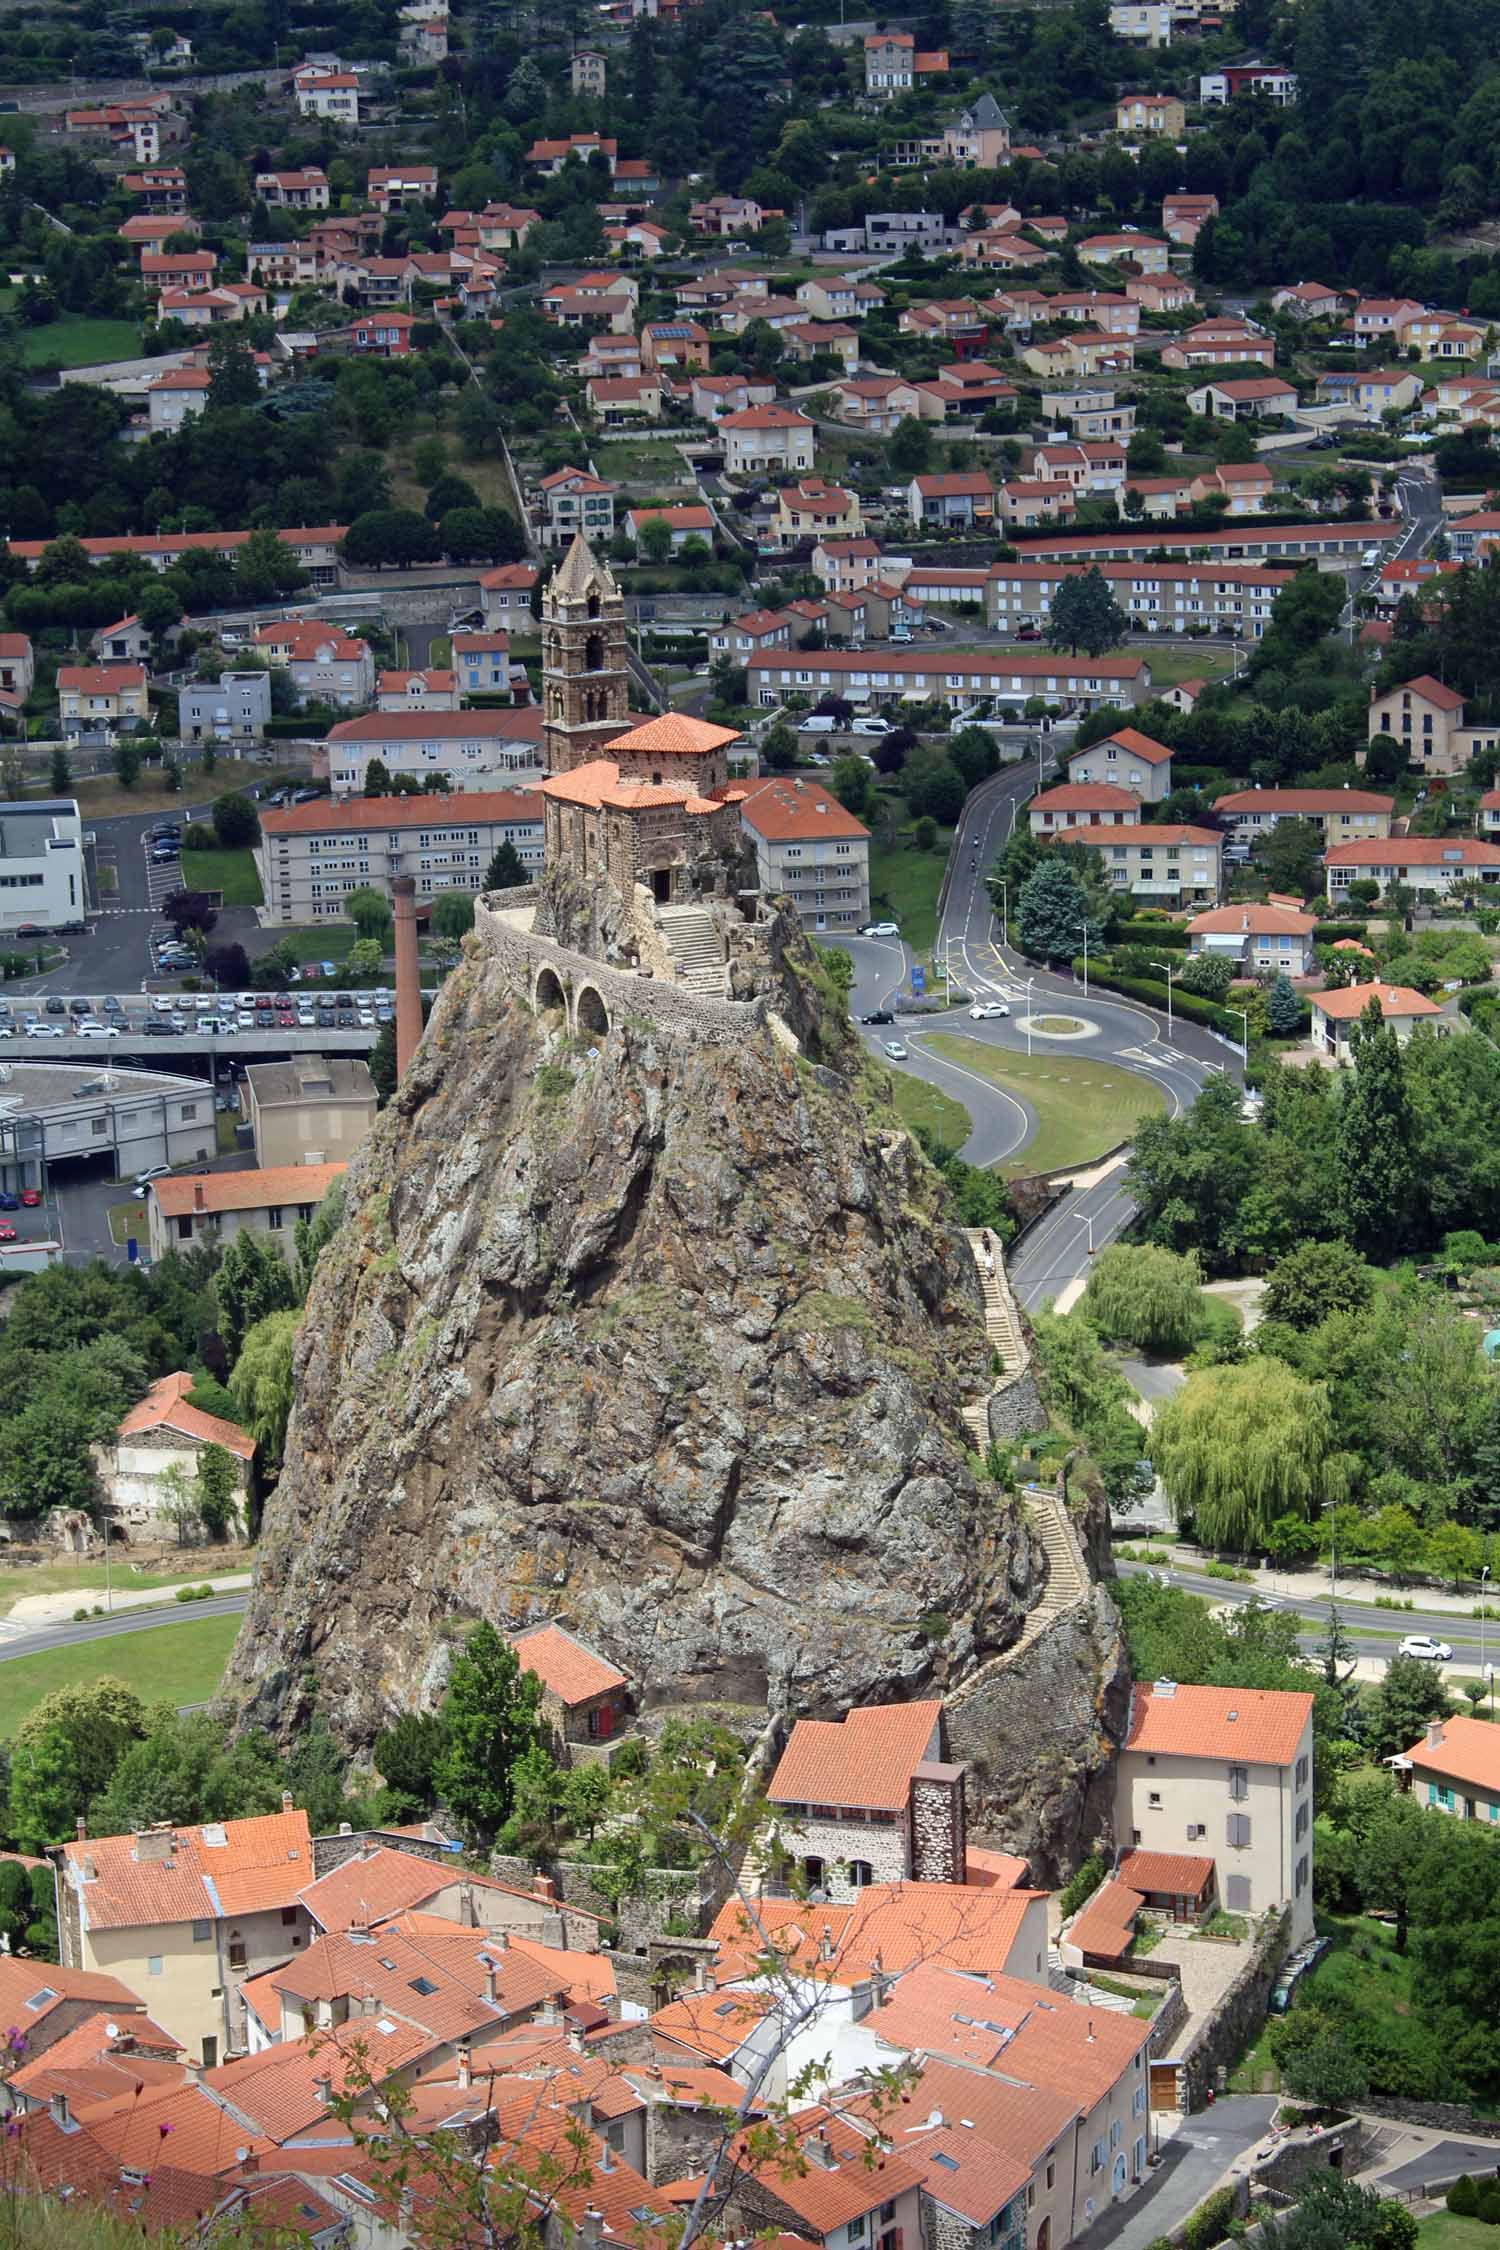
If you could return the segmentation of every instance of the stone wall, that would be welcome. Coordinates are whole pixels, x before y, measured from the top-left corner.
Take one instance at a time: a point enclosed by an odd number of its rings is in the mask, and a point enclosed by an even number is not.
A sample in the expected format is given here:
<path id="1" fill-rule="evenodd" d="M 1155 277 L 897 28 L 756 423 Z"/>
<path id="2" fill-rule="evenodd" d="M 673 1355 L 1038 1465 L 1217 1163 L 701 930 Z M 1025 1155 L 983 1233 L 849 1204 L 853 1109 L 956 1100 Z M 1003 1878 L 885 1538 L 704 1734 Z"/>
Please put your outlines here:
<path id="1" fill-rule="evenodd" d="M 1352 2175 L 1361 2165 L 1367 2140 L 1366 2128 L 1354 2117 L 1317 2132 L 1300 2130 L 1290 2134 L 1250 2170 L 1250 2188 L 1290 2192 L 1305 2176 L 1320 2170 L 1339 2169 Z"/>
<path id="2" fill-rule="evenodd" d="M 641 1890 L 621 1898 L 616 1905 L 599 1885 L 600 1878 L 613 1877 L 615 1869 L 571 1860 L 558 1860 L 547 1869 L 563 1902 L 617 1925 L 620 1949 L 646 1956 L 652 1940 L 666 1938 L 668 1921 L 686 1921 L 696 1932 L 706 1928 L 727 1893 L 732 1876 L 713 1867 L 683 1870 L 650 1868 L 644 1871 Z M 521 1856 L 495 1853 L 489 1867 L 495 1878 L 530 1891 L 535 1873 L 532 1863 Z"/>
<path id="3" fill-rule="evenodd" d="M 1129 1672 L 1117 1614 L 1106 1589 L 1096 1585 L 1086 1597 L 980 1682 L 948 1715 L 950 1756 L 967 1764 L 970 1837 L 1027 1857 L 1033 1881 L 1050 1886 L 1070 1875 L 1092 1843 L 1113 1837 L 1115 1744 L 1123 1737 L 1128 1710 Z"/>
<path id="4" fill-rule="evenodd" d="M 1013 1438 L 1036 1434 L 1048 1427 L 1048 1418 L 1034 1374 L 1028 1366 L 1018 1371 L 1014 1379 L 992 1392 L 987 1402 L 987 1415 L 990 1439 L 994 1442 L 1003 1443 Z"/>
<path id="5" fill-rule="evenodd" d="M 508 925 L 498 913 L 539 901 L 538 887 L 527 886 L 476 901 L 475 933 L 483 950 L 499 961 L 517 992 L 530 1001 L 537 974 L 546 967 L 575 993 L 587 986 L 597 990 L 613 1025 L 620 1020 L 644 1018 L 677 1032 L 686 1032 L 710 1045 L 738 1046 L 765 1024 L 765 1001 L 718 1001 L 627 970 L 619 970 Z"/>
<path id="6" fill-rule="evenodd" d="M 1500 2117 L 1478 2117 L 1462 2105 L 1414 2101 L 1370 2096 L 1361 2101 L 1360 2108 L 1365 2113 L 1446 2133 L 1500 2140 Z"/>
<path id="7" fill-rule="evenodd" d="M 455 1881 L 465 1873 L 458 1855 L 435 1842 L 401 1833 L 375 1830 L 355 1831 L 345 1823 L 336 1834 L 317 1836 L 312 1839 L 313 1880 L 318 1879 L 358 1856 L 368 1847 L 385 1848 L 449 1868 Z M 524 1871 L 515 1876 L 505 1875 L 502 1879 L 515 1882 L 516 1887 L 531 1891 L 533 1872 L 529 1862 L 517 1862 Z"/>
<path id="8" fill-rule="evenodd" d="M 1239 2057 L 1264 2022 L 1270 1995 L 1287 1949 L 1291 1909 L 1285 1908 L 1263 1919 L 1249 1959 L 1186 2054 L 1180 2058 L 1178 2077 L 1178 2107 L 1185 2112 L 1204 2107 L 1208 2094 L 1219 2089 L 1219 2075 Z"/>
<path id="9" fill-rule="evenodd" d="M 1174 1981 L 1168 1990 L 1152 2022 L 1149 2056 L 1154 2060 L 1170 2056 L 1177 2037 L 1188 2018 L 1189 2011 L 1179 1982 Z"/>

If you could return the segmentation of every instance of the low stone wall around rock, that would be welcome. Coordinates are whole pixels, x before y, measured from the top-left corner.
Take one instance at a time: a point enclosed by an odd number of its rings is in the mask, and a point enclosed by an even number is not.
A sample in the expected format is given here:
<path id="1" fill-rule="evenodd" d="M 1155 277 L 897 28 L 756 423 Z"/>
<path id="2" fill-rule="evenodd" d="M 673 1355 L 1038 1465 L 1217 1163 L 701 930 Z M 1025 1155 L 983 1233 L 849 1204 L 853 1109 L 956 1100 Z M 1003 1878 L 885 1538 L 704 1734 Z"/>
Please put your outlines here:
<path id="1" fill-rule="evenodd" d="M 1250 2174 L 1251 2189 L 1291 2190 L 1306 2176 L 1319 2170 L 1338 2169 L 1352 2174 L 1359 2168 L 1368 2136 L 1359 2119 L 1353 2117 L 1319 2132 L 1298 2131 L 1290 2134 L 1254 2166 Z"/>
<path id="2" fill-rule="evenodd" d="M 1361 2102 L 1360 2108 L 1365 2113 L 1400 2122 L 1455 2135 L 1500 2140 L 1500 2117 L 1477 2116 L 1461 2105 L 1370 2096 Z"/>
<path id="3" fill-rule="evenodd" d="M 523 886 L 476 900 L 475 934 L 482 948 L 500 962 L 515 988 L 530 1004 L 540 972 L 550 970 L 573 999 L 586 988 L 595 989 L 608 1015 L 611 1029 L 633 1018 L 647 1020 L 718 1045 L 738 1044 L 765 1023 L 766 1011 L 764 1000 L 720 1001 L 626 970 L 614 968 L 505 923 L 500 913 L 536 903 L 541 895 L 538 886 Z"/>

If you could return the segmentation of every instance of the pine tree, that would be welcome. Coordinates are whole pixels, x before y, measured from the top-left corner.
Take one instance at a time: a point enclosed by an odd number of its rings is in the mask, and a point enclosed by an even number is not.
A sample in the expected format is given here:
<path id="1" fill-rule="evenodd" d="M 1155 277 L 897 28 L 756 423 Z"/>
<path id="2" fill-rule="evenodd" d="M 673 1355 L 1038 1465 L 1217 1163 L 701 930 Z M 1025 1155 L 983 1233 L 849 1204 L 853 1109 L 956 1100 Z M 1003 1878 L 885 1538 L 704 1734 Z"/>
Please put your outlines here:
<path id="1" fill-rule="evenodd" d="M 1129 619 L 1114 597 L 1096 565 L 1080 577 L 1064 579 L 1053 601 L 1046 633 L 1048 645 L 1055 649 L 1067 648 L 1075 656 L 1081 647 L 1089 656 L 1098 656 L 1121 643 L 1129 629 Z"/>
<path id="2" fill-rule="evenodd" d="M 488 1622 L 481 1621 L 469 1635 L 462 1654 L 454 1662 L 443 1708 L 444 1746 L 434 1766 L 434 1778 L 443 1801 L 460 1820 L 481 1833 L 491 1834 L 508 1818 L 513 1798 L 512 1769 L 537 1740 L 536 1719 L 540 1688 L 536 1675 L 522 1672 L 515 1651 Z"/>
<path id="3" fill-rule="evenodd" d="M 1101 935 L 1101 924 L 1089 914 L 1086 891 L 1072 868 L 1055 856 L 1044 859 L 1021 887 L 1015 911 L 1018 943 L 1026 954 L 1049 961 L 1071 960 L 1082 947 L 1085 924 L 1092 943 Z"/>
<path id="4" fill-rule="evenodd" d="M 1294 1037 L 1300 1032 L 1302 1024 L 1302 1006 L 1285 971 L 1278 973 L 1270 989 L 1267 1004 L 1267 1022 L 1270 1033 L 1277 1037 Z"/>
<path id="5" fill-rule="evenodd" d="M 506 839 L 496 850 L 486 872 L 482 887 L 484 891 L 510 889 L 524 884 L 529 880 L 525 868 L 513 843 Z"/>

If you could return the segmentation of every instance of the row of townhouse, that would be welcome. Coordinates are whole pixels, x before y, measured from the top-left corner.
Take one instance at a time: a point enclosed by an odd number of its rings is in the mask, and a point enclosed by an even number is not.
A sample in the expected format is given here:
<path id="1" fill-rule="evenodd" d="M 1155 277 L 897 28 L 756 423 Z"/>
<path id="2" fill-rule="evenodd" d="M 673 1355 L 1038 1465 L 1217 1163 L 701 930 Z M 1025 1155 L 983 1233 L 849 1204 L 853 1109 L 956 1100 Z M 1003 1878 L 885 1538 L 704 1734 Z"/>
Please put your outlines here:
<path id="1" fill-rule="evenodd" d="M 85 537 L 79 542 L 94 567 L 106 566 L 122 557 L 138 557 L 160 574 L 191 553 L 213 554 L 230 562 L 254 534 L 248 530 Z M 289 548 L 316 586 L 330 587 L 339 584 L 341 569 L 339 550 L 347 525 L 283 528 L 274 535 Z M 8 552 L 33 573 L 49 542 L 41 540 L 10 541 Z"/>
<path id="2" fill-rule="evenodd" d="M 1150 698 L 1151 676 L 1148 663 L 1140 656 L 1083 657 L 949 649 L 940 653 L 894 650 L 876 657 L 856 651 L 766 652 L 752 657 L 747 667 L 749 701 L 763 708 L 773 708 L 796 696 L 813 700 L 831 693 L 877 707 L 935 699 L 960 712 L 984 698 L 1011 703 L 1041 697 L 1080 709 L 1139 704 Z"/>
<path id="3" fill-rule="evenodd" d="M 1020 561 L 991 565 L 985 576 L 986 621 L 1000 629 L 1028 621 L 1045 622 L 1064 583 L 1095 567 L 1138 631 L 1172 633 L 1209 629 L 1258 640 L 1269 627 L 1274 601 L 1296 574 L 1290 569 L 1245 563 L 1107 563 L 1086 565 Z"/>

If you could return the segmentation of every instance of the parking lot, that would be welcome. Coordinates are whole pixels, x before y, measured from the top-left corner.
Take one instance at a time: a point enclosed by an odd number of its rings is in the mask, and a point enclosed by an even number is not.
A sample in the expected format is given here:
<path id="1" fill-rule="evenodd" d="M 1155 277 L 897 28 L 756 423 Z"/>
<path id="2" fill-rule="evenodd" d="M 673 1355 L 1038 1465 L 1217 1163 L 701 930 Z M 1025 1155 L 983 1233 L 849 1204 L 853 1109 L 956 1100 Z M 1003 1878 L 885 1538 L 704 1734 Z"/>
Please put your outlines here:
<path id="1" fill-rule="evenodd" d="M 134 1042 L 187 1035 L 214 1038 L 253 1032 L 378 1029 L 394 1015 L 394 995 L 390 989 L 352 991 L 324 989 L 321 977 L 319 991 L 192 995 L 185 993 L 78 995 L 53 994 L 27 1002 L 0 1000 L 0 1041 L 67 1042 Z"/>

